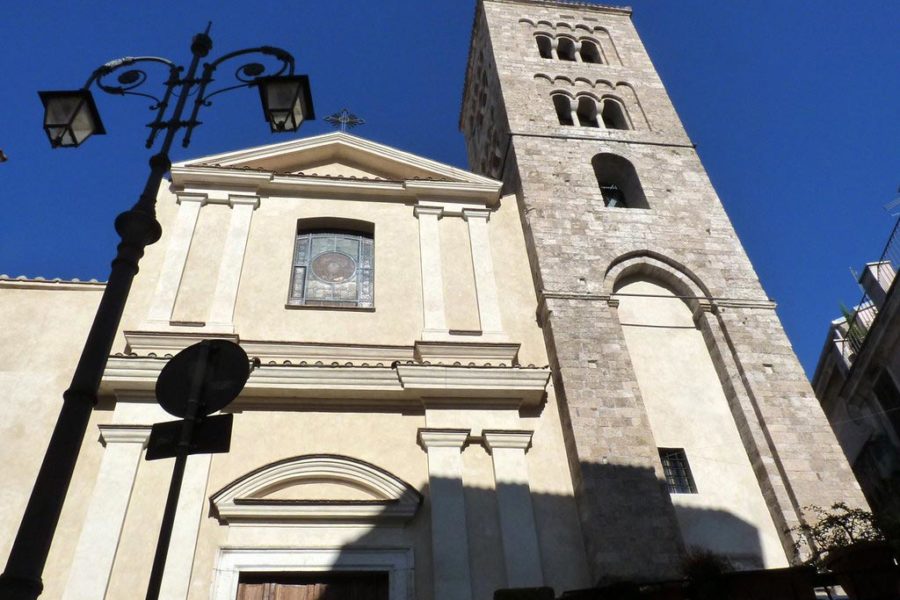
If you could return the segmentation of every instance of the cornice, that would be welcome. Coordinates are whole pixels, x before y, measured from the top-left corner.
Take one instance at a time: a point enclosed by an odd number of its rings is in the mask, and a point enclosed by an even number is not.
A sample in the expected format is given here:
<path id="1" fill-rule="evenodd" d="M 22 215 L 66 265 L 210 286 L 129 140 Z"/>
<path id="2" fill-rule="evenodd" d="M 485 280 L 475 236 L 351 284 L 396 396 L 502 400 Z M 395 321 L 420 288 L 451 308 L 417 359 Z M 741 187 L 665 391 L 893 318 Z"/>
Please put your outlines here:
<path id="1" fill-rule="evenodd" d="M 59 290 L 101 291 L 106 287 L 106 282 L 91 279 L 86 281 L 82 281 L 78 279 L 65 280 L 60 278 L 48 279 L 39 276 L 31 278 L 23 276 L 12 277 L 4 274 L 0 274 L 0 289 L 26 289 Z"/>
<path id="2" fill-rule="evenodd" d="M 518 351 L 521 345 L 517 343 L 497 343 L 424 341 L 420 340 L 415 342 L 414 348 L 416 360 L 422 363 L 430 362 L 448 364 L 456 366 L 466 365 L 471 366 L 479 365 L 494 366 L 518 366 Z"/>
<path id="3" fill-rule="evenodd" d="M 597 12 L 627 16 L 631 15 L 633 11 L 630 6 L 617 6 L 597 4 L 585 2 L 578 2 L 571 0 L 481 0 L 487 3 L 510 4 L 516 4 L 534 6 L 539 6 L 555 8 L 589 10 L 593 12 Z"/>
<path id="4" fill-rule="evenodd" d="M 550 368 L 527 368 L 507 366 L 487 366 L 437 365 L 398 361 L 389 366 L 360 366 L 335 362 L 330 366 L 322 364 L 274 364 L 262 365 L 253 371 L 236 405 L 245 408 L 263 407 L 275 404 L 287 406 L 311 403 L 341 406 L 364 404 L 375 406 L 413 406 L 422 410 L 426 399 L 446 397 L 468 407 L 507 405 L 513 408 L 538 405 L 542 401 L 550 375 Z M 111 356 L 108 362 L 102 383 L 104 389 L 118 394 L 153 391 L 159 374 L 168 359 L 148 356 Z"/>
<path id="5" fill-rule="evenodd" d="M 703 308 L 713 312 L 721 308 L 742 308 L 768 310 L 774 310 L 778 304 L 769 300 L 730 298 L 710 298 L 689 296 L 663 296 L 667 298 L 675 298 L 683 300 L 696 300 L 704 303 Z M 551 299 L 564 300 L 603 301 L 609 303 L 617 303 L 620 298 L 630 296 L 643 296 L 639 294 L 600 294 L 584 292 L 539 290 L 539 304 Z"/>
<path id="6" fill-rule="evenodd" d="M 139 443 L 143 445 L 147 445 L 151 431 L 151 427 L 143 425 L 107 424 L 98 425 L 101 441 L 105 447 L 112 443 Z"/>
<path id="7" fill-rule="evenodd" d="M 413 407 L 423 410 L 427 399 L 448 397 L 462 405 L 476 407 L 480 404 L 493 407 L 500 405 L 515 408 L 539 405 L 543 400 L 550 373 L 550 368 L 488 366 L 436 365 L 398 361 L 389 366 L 361 366 L 350 364 L 268 364 L 255 368 L 234 407 L 250 409 L 274 406 L 326 405 L 333 407 L 368 406 L 381 407 Z M 168 358 L 163 357 L 117 355 L 109 358 L 101 385 L 106 392 L 125 398 L 135 392 L 151 392 Z"/>
<path id="8" fill-rule="evenodd" d="M 171 356 L 191 345 L 206 339 L 225 339 L 241 345 L 250 357 L 259 358 L 263 365 L 275 366 L 281 364 L 332 366 L 336 363 L 345 366 L 389 366 L 398 361 L 402 363 L 414 361 L 421 364 L 438 364 L 448 366 L 495 366 L 508 367 L 519 366 L 517 356 L 521 344 L 515 343 L 417 341 L 412 345 L 343 344 L 240 339 L 237 334 L 217 334 L 190 332 L 135 330 L 125 330 L 127 353 L 154 358 Z"/>
<path id="9" fill-rule="evenodd" d="M 482 430 L 482 438 L 485 446 L 490 453 L 495 449 L 520 449 L 524 451 L 530 448 L 533 435 L 533 431 L 529 430 L 486 430 Z"/>
<path id="10" fill-rule="evenodd" d="M 259 160 L 330 147 L 346 148 L 368 154 L 449 179 L 486 183 L 499 183 L 489 178 L 382 144 L 343 132 L 331 132 L 323 135 L 301 138 L 282 143 L 266 145 L 177 162 L 172 167 L 179 168 L 190 165 L 207 164 L 218 164 L 224 166 L 236 166 Z"/>
<path id="11" fill-rule="evenodd" d="M 454 200 L 477 202 L 482 205 L 493 206 L 499 201 L 501 183 L 490 180 L 479 182 L 412 179 L 399 181 L 379 179 L 346 178 L 271 172 L 221 166 L 195 166 L 171 167 L 172 181 L 179 193 L 200 194 L 208 187 L 221 186 L 262 196 L 285 195 L 361 195 L 405 202 L 414 201 L 423 196 Z"/>
<path id="12" fill-rule="evenodd" d="M 453 395 L 462 394 L 484 398 L 492 398 L 501 397 L 506 394 L 518 396 L 530 404 L 540 403 L 551 372 L 547 369 L 528 369 L 501 367 L 455 367 L 408 364 L 395 367 L 404 389 L 416 391 L 422 396 L 446 396 L 451 391 Z"/>
<path id="13" fill-rule="evenodd" d="M 420 428 L 417 433 L 417 438 L 419 443 L 426 451 L 432 448 L 451 448 L 462 449 L 466 444 L 471 433 L 471 429 L 448 429 L 426 428 Z"/>

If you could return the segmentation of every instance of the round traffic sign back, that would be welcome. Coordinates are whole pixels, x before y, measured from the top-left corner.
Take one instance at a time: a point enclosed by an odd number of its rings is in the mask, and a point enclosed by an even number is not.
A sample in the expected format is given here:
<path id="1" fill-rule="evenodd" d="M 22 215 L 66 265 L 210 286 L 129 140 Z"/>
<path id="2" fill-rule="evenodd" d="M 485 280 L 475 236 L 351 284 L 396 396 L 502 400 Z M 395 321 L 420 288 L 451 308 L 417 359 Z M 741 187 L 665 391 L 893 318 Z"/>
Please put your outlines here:
<path id="1" fill-rule="evenodd" d="M 196 397 L 198 404 L 195 416 L 206 416 L 222 409 L 237 397 L 243 388 L 250 374 L 249 358 L 242 348 L 236 344 L 225 340 L 205 340 L 182 350 L 168 362 L 162 370 L 156 384 L 156 395 L 158 403 L 169 413 L 180 418 L 187 416 L 189 403 L 192 395 Z"/>

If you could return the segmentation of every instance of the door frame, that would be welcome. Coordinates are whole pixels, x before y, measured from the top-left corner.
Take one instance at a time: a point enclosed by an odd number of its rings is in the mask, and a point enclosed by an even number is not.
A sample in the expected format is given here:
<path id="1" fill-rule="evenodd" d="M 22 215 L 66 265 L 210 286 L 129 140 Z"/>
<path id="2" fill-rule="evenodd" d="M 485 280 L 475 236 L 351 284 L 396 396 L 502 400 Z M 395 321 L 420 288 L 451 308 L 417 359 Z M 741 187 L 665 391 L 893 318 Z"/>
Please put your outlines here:
<path id="1" fill-rule="evenodd" d="M 358 548 L 335 547 L 331 548 L 225 547 L 219 549 L 212 589 L 211 600 L 236 600 L 240 573 L 269 572 L 286 573 L 343 572 L 386 572 L 389 577 L 389 600 L 414 600 L 414 565 L 412 548 L 392 547 Z"/>

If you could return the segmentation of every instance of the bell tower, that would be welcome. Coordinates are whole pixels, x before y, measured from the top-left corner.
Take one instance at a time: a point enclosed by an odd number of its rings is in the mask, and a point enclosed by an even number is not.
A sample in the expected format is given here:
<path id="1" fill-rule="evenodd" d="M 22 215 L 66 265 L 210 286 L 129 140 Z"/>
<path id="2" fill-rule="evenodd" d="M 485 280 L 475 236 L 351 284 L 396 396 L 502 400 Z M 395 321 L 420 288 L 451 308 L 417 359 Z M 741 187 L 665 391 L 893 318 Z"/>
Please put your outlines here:
<path id="1" fill-rule="evenodd" d="M 696 547 L 710 549 L 745 567 L 782 566 L 793 558 L 791 527 L 798 524 L 804 505 L 865 504 L 849 467 L 775 313 L 651 61 L 632 23 L 630 9 L 552 0 L 479 0 L 476 8 L 460 121 L 473 171 L 504 181 L 505 196 L 519 205 L 539 305 L 538 314 L 549 353 L 586 548 L 595 579 L 657 578 L 675 575 L 684 553 Z"/>

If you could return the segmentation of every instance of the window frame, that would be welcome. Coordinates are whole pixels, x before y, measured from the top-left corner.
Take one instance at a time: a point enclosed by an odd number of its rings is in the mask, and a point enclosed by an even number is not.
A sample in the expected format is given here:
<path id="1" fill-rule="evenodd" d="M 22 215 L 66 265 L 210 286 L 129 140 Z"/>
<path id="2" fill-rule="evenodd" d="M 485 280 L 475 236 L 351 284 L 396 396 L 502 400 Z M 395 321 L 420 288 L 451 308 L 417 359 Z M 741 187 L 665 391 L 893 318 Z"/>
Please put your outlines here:
<path id="1" fill-rule="evenodd" d="M 375 311 L 375 256 L 374 229 L 370 223 L 360 222 L 365 227 L 353 226 L 357 223 L 342 219 L 311 219 L 299 221 L 295 232 L 287 296 L 286 308 L 298 308 L 328 310 L 350 310 Z M 315 237 L 334 236 L 337 241 L 342 238 L 356 240 L 358 243 L 356 256 L 352 258 L 355 264 L 354 275 L 356 286 L 356 299 L 352 301 L 336 299 L 313 299 L 308 297 L 310 277 L 316 277 L 312 270 L 312 263 L 318 255 L 312 256 L 312 245 Z M 365 243 L 369 245 L 370 258 L 369 267 L 360 267 Z M 301 243 L 307 244 L 307 252 L 305 261 L 299 261 Z M 297 294 L 297 281 L 298 273 L 302 268 L 303 274 L 302 290 Z M 362 287 L 366 284 L 370 287 L 369 299 L 363 299 Z"/>
<path id="2" fill-rule="evenodd" d="M 697 487 L 684 448 L 659 447 L 658 452 L 660 461 L 662 465 L 667 489 L 670 494 L 698 494 Z"/>
<path id="3" fill-rule="evenodd" d="M 605 129 L 621 131 L 634 131 L 634 126 L 624 102 L 620 98 L 609 95 L 604 95 L 601 100 L 598 109 L 598 119 L 602 121 Z M 611 114 L 607 116 L 607 111 L 612 112 L 614 111 L 618 113 L 617 117 L 618 123 L 614 123 Z"/>
<path id="4" fill-rule="evenodd" d="M 572 97 L 565 93 L 559 92 L 552 92 L 551 99 L 557 118 L 559 125 L 568 127 L 576 125 L 572 112 Z"/>
<path id="5" fill-rule="evenodd" d="M 581 62 L 585 64 L 606 64 L 606 62 L 601 46 L 598 41 L 591 38 L 583 38 L 579 40 L 580 42 L 578 53 L 581 58 Z M 589 60 L 586 58 L 594 58 L 597 60 Z M 588 50 L 588 47 L 593 48 L 593 51 Z"/>
<path id="6" fill-rule="evenodd" d="M 553 37 L 547 34 L 537 33 L 534 36 L 538 49 L 539 56 L 543 59 L 548 60 L 554 60 L 553 43 Z"/>

